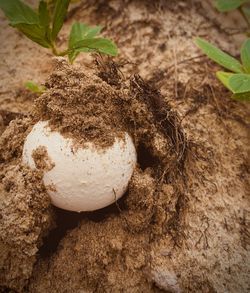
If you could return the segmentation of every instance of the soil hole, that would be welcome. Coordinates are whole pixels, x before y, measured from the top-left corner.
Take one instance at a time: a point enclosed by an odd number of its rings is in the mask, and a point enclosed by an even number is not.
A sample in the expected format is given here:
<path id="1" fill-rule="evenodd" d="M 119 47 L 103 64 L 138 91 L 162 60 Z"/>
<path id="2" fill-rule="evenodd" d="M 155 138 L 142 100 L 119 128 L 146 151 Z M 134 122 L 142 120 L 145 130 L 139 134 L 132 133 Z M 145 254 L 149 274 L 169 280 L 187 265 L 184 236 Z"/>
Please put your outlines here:
<path id="1" fill-rule="evenodd" d="M 143 171 L 148 168 L 152 168 L 159 163 L 159 162 L 158 158 L 157 158 L 151 154 L 150 150 L 142 143 L 140 143 L 137 150 L 137 156 L 138 162 L 140 167 Z"/>
<path id="2" fill-rule="evenodd" d="M 44 242 L 39 251 L 39 254 L 41 258 L 49 257 L 49 256 L 55 252 L 58 246 L 61 239 L 63 238 L 67 231 L 72 229 L 76 227 L 80 221 L 84 217 L 83 213 L 72 212 L 60 209 L 55 207 L 56 221 L 56 228 L 52 230 L 44 240 Z"/>

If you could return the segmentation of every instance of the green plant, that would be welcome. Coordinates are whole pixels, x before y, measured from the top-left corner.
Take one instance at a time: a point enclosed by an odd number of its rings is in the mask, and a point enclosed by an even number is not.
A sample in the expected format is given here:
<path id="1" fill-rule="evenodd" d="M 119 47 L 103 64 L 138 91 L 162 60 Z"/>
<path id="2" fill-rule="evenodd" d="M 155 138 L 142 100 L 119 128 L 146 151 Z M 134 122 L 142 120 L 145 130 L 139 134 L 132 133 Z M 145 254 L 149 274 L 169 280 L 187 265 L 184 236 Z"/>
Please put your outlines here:
<path id="1" fill-rule="evenodd" d="M 238 9 L 241 14 L 245 20 L 249 29 L 250 29 L 250 0 L 216 0 L 215 3 L 215 7 L 221 12 L 226 12 Z M 248 36 L 250 33 L 250 32 L 248 32 Z"/>
<path id="2" fill-rule="evenodd" d="M 52 16 L 54 8 L 55 7 L 57 0 L 45 0 L 47 4 L 49 11 L 49 13 L 50 11 Z M 80 0 L 70 0 L 70 3 L 75 3 L 80 2 Z"/>
<path id="3" fill-rule="evenodd" d="M 250 101 L 250 39 L 247 39 L 243 44 L 241 48 L 241 63 L 236 59 L 209 43 L 203 39 L 197 37 L 196 42 L 197 46 L 211 59 L 231 72 L 227 72 L 219 71 L 216 74 L 218 78 L 224 85 L 227 88 L 233 93 L 232 98 L 239 100 L 245 100 Z"/>
<path id="4" fill-rule="evenodd" d="M 42 86 L 32 81 L 26 81 L 24 84 L 25 88 L 31 91 L 32 92 L 40 95 L 41 94 L 45 91 L 45 87 Z"/>
<path id="5" fill-rule="evenodd" d="M 97 52 L 113 56 L 117 56 L 117 47 L 111 40 L 104 38 L 97 37 L 101 30 L 100 26 L 91 27 L 81 23 L 74 23 L 72 26 L 68 43 L 68 48 L 60 53 L 56 46 L 56 39 L 63 25 L 64 20 L 66 16 L 70 0 L 49 0 L 45 1 L 43 0 L 39 2 L 39 6 L 37 11 L 33 9 L 19 0 L 0 0 L 0 7 L 10 22 L 10 26 L 14 27 L 23 33 L 27 37 L 43 47 L 51 49 L 54 55 L 59 56 L 64 56 L 68 55 L 70 62 L 73 62 L 74 60 L 80 52 Z M 51 7 L 51 3 L 53 7 L 49 9 L 49 4 Z"/>

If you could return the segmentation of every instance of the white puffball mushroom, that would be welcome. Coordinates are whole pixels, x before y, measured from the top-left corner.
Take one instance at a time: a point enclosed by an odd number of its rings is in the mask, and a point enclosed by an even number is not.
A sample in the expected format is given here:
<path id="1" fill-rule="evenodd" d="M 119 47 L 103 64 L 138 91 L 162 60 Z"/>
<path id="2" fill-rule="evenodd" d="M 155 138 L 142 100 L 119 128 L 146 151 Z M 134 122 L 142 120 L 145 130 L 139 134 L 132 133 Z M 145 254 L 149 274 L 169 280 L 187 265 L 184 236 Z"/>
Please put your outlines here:
<path id="1" fill-rule="evenodd" d="M 83 211 L 93 211 L 107 206 L 113 203 L 123 195 L 126 190 L 136 164 L 136 151 L 132 139 L 126 132 L 123 139 L 116 137 L 113 145 L 102 150 L 96 148 L 93 142 L 88 142 L 82 147 L 80 147 L 73 151 L 73 143 L 72 139 L 63 137 L 59 132 L 51 130 L 47 121 L 40 121 L 33 126 L 25 141 L 23 151 L 23 162 L 35 170 L 36 166 L 32 154 L 38 147 L 45 147 L 50 160 L 55 166 L 48 171 L 44 171 L 44 183 L 48 188 L 48 192 L 53 204 L 58 207 L 67 210 L 80 212 Z M 48 187 L 53 186 L 53 188 Z"/>

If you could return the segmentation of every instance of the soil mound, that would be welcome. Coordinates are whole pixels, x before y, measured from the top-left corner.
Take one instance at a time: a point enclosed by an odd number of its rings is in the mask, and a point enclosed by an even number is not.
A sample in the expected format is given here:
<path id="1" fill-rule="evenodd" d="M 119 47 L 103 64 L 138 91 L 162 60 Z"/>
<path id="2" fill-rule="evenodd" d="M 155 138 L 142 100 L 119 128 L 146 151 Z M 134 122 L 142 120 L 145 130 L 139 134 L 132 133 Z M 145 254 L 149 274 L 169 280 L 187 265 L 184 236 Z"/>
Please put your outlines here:
<path id="1" fill-rule="evenodd" d="M 169 184 L 183 169 L 186 152 L 186 140 L 177 116 L 158 91 L 147 84 L 138 76 L 134 76 L 129 80 L 122 80 L 117 71 L 106 81 L 98 77 L 99 71 L 95 74 L 88 74 L 71 66 L 63 59 L 59 58 L 55 62 L 55 69 L 46 83 L 47 90 L 39 97 L 35 101 L 30 117 L 12 121 L 3 134 L 0 141 L 2 177 L 1 194 L 1 213 L 3 221 L 1 237 L 1 243 L 8 251 L 8 260 L 4 252 L 3 257 L 2 283 L 9 287 L 19 290 L 24 286 L 32 273 L 32 269 L 36 259 L 38 249 L 42 244 L 42 239 L 53 227 L 53 209 L 50 205 L 46 190 L 42 182 L 42 171 L 33 171 L 23 165 L 21 157 L 23 144 L 26 136 L 34 124 L 40 120 L 48 120 L 51 128 L 57 130 L 64 136 L 73 138 L 77 145 L 83 145 L 88 141 L 94 142 L 97 147 L 104 148 L 112 144 L 115 137 L 121 135 L 126 131 L 133 137 L 138 155 L 138 165 L 131 180 L 126 196 L 119 202 L 115 206 L 117 218 L 112 217 L 103 223 L 103 231 L 112 238 L 112 231 L 108 225 L 115 225 L 119 226 L 121 237 L 125 237 L 128 242 L 127 246 L 134 254 L 140 247 L 133 240 L 135 233 L 141 232 L 142 239 L 149 239 L 158 234 L 164 233 L 167 222 L 171 222 L 176 216 L 175 206 L 178 200 L 179 190 L 175 198 L 173 188 Z M 93 230 L 93 238 L 89 238 L 88 245 L 97 247 L 97 251 L 102 248 L 102 243 L 98 241 L 99 228 Z M 95 269 L 97 276 L 102 269 L 102 265 L 97 262 Z M 88 262 L 84 262 L 87 276 L 91 271 Z M 143 247 L 142 251 L 144 256 L 147 247 Z M 24 274 L 22 267 L 28 267 Z M 92 226 L 85 219 L 86 225 Z M 108 245 L 106 254 L 110 253 Z M 92 259 L 89 264 L 97 261 Z M 13 266 L 19 269 L 13 271 Z M 83 212 L 82 219 L 86 218 Z M 11 135 L 14 139 L 10 140 Z"/>

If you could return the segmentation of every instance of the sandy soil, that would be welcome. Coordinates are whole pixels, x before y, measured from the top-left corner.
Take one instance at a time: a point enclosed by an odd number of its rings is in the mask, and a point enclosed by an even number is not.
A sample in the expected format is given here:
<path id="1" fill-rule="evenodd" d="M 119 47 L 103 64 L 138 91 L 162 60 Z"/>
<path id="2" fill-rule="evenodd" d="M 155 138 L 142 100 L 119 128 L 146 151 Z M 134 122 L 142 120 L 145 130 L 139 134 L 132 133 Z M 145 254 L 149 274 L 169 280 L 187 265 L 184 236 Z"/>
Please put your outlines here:
<path id="1" fill-rule="evenodd" d="M 249 277 L 250 270 L 249 193 L 249 105 L 230 100 L 230 95 L 219 83 L 214 76 L 217 67 L 196 48 L 193 42 L 195 36 L 205 37 L 236 56 L 243 38 L 244 24 L 237 13 L 225 15 L 217 14 L 209 2 L 197 1 L 99 1 L 83 1 L 72 8 L 59 40 L 63 48 L 71 23 L 76 20 L 90 24 L 100 24 L 104 26 L 104 34 L 114 39 L 120 50 L 119 57 L 114 60 L 117 64 L 106 64 L 106 59 L 82 54 L 74 65 L 90 75 L 96 72 L 111 88 L 125 87 L 133 104 L 126 117 L 133 117 L 132 121 L 139 121 L 137 150 L 139 163 L 126 194 L 118 203 L 100 211 L 79 214 L 62 211 L 51 206 L 41 180 L 42 172 L 34 172 L 19 164 L 23 141 L 35 118 L 29 114 L 36 97 L 24 90 L 23 83 L 28 80 L 44 83 L 53 71 L 53 63 L 50 53 L 34 44 L 9 27 L 1 15 L 0 80 L 0 133 L 4 132 L 0 140 L 0 212 L 0 292 L 222 292 L 248 292 L 250 288 Z M 168 128 L 173 121 L 181 143 L 174 139 L 173 128 Z M 118 67 L 122 74 L 118 79 L 113 69 Z M 160 147 L 159 142 L 165 141 L 169 149 Z M 149 119 L 152 129 L 145 124 L 145 117 Z M 144 130 L 148 131 L 146 138 L 142 138 Z M 20 119 L 8 125 L 16 117 Z M 142 110 L 136 112 L 136 105 Z"/>

